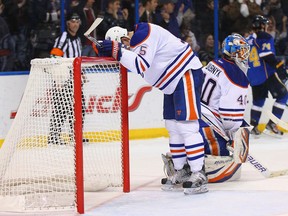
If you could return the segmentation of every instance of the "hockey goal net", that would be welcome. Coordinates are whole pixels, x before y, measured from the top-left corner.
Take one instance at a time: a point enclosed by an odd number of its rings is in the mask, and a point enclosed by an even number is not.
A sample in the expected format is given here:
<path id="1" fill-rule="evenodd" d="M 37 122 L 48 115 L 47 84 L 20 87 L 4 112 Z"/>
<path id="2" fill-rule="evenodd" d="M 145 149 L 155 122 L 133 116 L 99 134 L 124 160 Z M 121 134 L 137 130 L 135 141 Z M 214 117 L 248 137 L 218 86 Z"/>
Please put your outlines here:
<path id="1" fill-rule="evenodd" d="M 35 59 L 31 61 L 31 70 L 25 91 L 15 119 L 0 150 L 0 211 L 28 211 L 70 209 L 77 208 L 79 213 L 84 213 L 84 191 L 95 191 L 108 187 L 123 187 L 123 192 L 130 192 L 129 181 L 128 112 L 127 105 L 127 72 L 117 61 L 107 58 L 82 58 L 70 59 L 60 58 L 58 59 Z"/>

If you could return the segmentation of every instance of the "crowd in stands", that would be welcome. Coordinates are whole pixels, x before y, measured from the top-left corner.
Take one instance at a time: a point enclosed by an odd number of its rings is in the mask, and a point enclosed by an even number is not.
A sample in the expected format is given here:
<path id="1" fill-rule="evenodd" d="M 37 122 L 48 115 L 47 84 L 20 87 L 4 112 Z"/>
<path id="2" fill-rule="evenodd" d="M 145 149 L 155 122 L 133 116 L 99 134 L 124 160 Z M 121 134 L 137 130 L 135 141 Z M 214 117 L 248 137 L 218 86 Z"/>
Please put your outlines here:
<path id="1" fill-rule="evenodd" d="M 30 69 L 30 60 L 34 58 L 44 58 L 50 56 L 50 52 L 56 38 L 61 32 L 60 24 L 61 18 L 60 0 L 0 0 L 0 71 L 21 71 Z M 201 60 L 204 64 L 214 58 L 214 0 L 139 0 L 139 22 L 148 22 L 160 25 L 176 36 L 188 42 L 196 52 L 198 52 Z M 250 30 L 249 28 L 252 17 L 257 14 L 263 15 L 269 18 L 269 32 L 273 37 L 275 41 L 276 51 L 276 56 L 288 56 L 287 22 L 288 12 L 288 0 L 219 0 L 218 13 L 219 19 L 218 23 L 219 27 L 219 48 L 222 41 L 225 37 L 233 32 L 239 33 L 245 36 Z M 103 21 L 96 30 L 91 35 L 99 40 L 103 39 L 106 32 L 110 27 L 119 26 L 133 30 L 135 23 L 135 4 L 134 0 L 67 0 L 65 3 L 65 13 L 73 11 L 79 14 L 81 21 L 81 25 L 78 33 L 81 38 L 83 47 L 82 56 L 96 56 L 91 46 L 91 42 L 86 39 L 83 34 L 97 17 L 104 17 Z"/>

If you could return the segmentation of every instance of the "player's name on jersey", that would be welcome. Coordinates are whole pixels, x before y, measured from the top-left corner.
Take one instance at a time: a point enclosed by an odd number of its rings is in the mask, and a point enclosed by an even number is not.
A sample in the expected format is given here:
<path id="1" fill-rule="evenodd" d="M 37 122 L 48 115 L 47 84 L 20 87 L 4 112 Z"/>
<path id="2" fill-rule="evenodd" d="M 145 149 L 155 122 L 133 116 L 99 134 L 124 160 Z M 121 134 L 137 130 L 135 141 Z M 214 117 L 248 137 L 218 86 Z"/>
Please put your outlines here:
<path id="1" fill-rule="evenodd" d="M 214 65 L 210 63 L 210 64 L 207 65 L 206 69 L 214 75 L 218 77 L 219 77 L 219 75 L 221 72 L 221 70 Z"/>

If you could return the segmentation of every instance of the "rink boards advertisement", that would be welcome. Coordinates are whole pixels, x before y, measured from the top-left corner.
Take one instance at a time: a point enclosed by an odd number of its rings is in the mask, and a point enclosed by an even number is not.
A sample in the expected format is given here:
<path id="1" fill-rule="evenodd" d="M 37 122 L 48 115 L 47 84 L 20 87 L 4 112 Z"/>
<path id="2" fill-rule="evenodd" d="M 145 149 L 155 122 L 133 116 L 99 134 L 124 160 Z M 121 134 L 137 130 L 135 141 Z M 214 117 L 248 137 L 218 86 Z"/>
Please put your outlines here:
<path id="1" fill-rule="evenodd" d="M 164 122 L 162 118 L 162 106 L 163 94 L 158 90 L 148 85 L 138 74 L 128 73 L 128 99 L 129 120 L 130 138 L 146 138 L 162 136 L 166 136 L 167 132 L 164 128 Z M 7 134 L 12 123 L 17 114 L 18 109 L 25 90 L 29 75 L 28 73 L 16 75 L 13 73 L 0 75 L 0 84 L 1 92 L 0 96 L 1 110 L 0 116 L 1 120 L 0 129 L 0 139 L 3 140 Z M 119 112 L 118 108 L 115 109 L 113 100 L 113 95 L 117 94 L 117 87 L 110 88 L 108 83 L 98 95 L 87 95 L 85 102 L 86 110 L 85 119 L 89 120 L 90 117 L 94 119 L 97 114 L 96 118 L 100 119 L 105 116 L 109 115 L 113 115 L 113 112 L 103 112 L 103 109 L 110 109 L 110 108 Z M 48 122 L 46 118 L 50 118 L 45 115 L 45 111 L 44 106 L 39 105 L 39 101 L 45 101 L 45 98 L 35 98 L 31 101 L 38 101 L 36 106 L 33 109 L 32 115 L 29 117 L 35 119 L 35 121 L 43 121 Z M 84 89 L 97 88 L 98 84 L 94 82 L 89 82 L 85 84 Z M 89 124 L 86 124 L 84 130 L 87 131 L 91 131 L 96 130 L 93 128 L 89 128 Z M 87 74 L 88 80 L 94 79 L 95 74 Z M 112 99 L 103 101 L 103 98 L 110 98 Z M 100 101 L 102 107 L 100 110 L 99 108 Z M 103 129 L 107 126 L 103 125 Z M 47 128 L 50 126 L 47 123 Z M 35 113 L 39 113 L 36 116 Z"/>
<path id="2" fill-rule="evenodd" d="M 164 136 L 168 136 L 164 126 L 164 122 L 162 117 L 163 113 L 163 96 L 162 92 L 148 85 L 139 75 L 132 73 L 128 73 L 128 99 L 129 121 L 130 139 L 149 138 Z M 1 111 L 0 116 L 1 120 L 0 127 L 0 144 L 3 142 L 16 115 L 28 80 L 29 74 L 28 72 L 25 73 L 20 73 L 0 74 L 0 86 L 1 92 L 0 97 Z M 96 114 L 98 119 L 100 119 L 109 115 L 114 115 L 113 112 L 104 112 L 98 109 L 101 101 L 102 109 L 115 109 L 113 99 L 104 101 L 103 98 L 112 97 L 117 93 L 117 87 L 110 88 L 109 83 L 102 89 L 103 91 L 98 95 L 88 95 L 85 102 L 86 108 L 86 115 L 85 119 L 89 120 L 92 116 L 94 120 Z M 47 116 L 45 117 L 45 109 L 37 104 L 38 108 L 34 109 L 33 114 L 37 113 L 40 115 L 31 115 L 31 118 L 36 118 L 35 121 L 41 121 L 41 118 L 50 118 Z M 249 116 L 252 99 L 251 96 L 251 89 L 249 89 L 249 102 L 245 114 L 245 118 L 249 123 Z M 99 86 L 94 82 L 89 82 L 85 84 L 86 88 L 97 88 L 94 86 Z M 266 101 L 265 108 L 272 109 L 272 98 Z M 95 131 L 95 128 L 90 128 L 88 123 L 83 130 L 88 131 Z M 261 123 L 268 121 L 266 116 L 262 115 L 261 119 Z M 286 121 L 287 113 L 284 112 L 283 120 Z M 89 76 L 95 76 L 88 73 L 88 79 L 95 79 Z M 41 101 L 41 98 L 35 98 L 34 101 Z M 46 125 L 48 131 L 49 124 L 48 122 Z M 115 111 L 119 112 L 118 107 Z M 91 103 L 92 99 L 95 103 Z M 103 125 L 103 129 L 107 126 Z"/>

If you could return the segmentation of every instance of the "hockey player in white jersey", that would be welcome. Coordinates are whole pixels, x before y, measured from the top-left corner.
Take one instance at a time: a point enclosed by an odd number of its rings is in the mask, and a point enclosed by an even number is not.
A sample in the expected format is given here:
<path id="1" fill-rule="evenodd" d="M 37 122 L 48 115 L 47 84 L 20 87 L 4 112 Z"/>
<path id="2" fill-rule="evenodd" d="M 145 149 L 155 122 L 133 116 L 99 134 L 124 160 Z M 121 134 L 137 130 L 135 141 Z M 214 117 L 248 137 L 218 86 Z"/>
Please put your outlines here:
<path id="1" fill-rule="evenodd" d="M 246 74 L 247 70 L 247 60 L 249 55 L 250 47 L 244 38 L 241 35 L 235 34 L 227 36 L 222 45 L 222 50 L 223 54 L 222 58 L 211 61 L 203 69 L 205 78 L 202 89 L 201 100 L 201 109 L 203 121 L 199 121 L 202 128 L 201 132 L 204 137 L 205 149 L 205 170 L 208 178 L 208 182 L 221 182 L 239 179 L 241 172 L 241 165 L 247 158 L 249 147 L 249 136 L 251 128 L 244 120 L 244 113 L 247 101 L 248 86 L 249 84 Z M 165 156 L 163 154 L 164 167 L 168 176 L 173 172 L 173 164 L 169 159 L 169 154 Z M 189 172 L 189 167 L 186 171 Z"/>
<path id="2" fill-rule="evenodd" d="M 244 121 L 244 114 L 247 102 L 248 87 L 249 83 L 246 75 L 248 67 L 248 59 L 250 51 L 250 47 L 245 39 L 241 35 L 233 34 L 225 38 L 222 45 L 222 50 L 223 54 L 222 58 L 211 61 L 203 70 L 205 77 L 201 95 L 202 115 L 203 120 L 210 125 L 210 127 L 201 122 L 202 129 L 205 139 L 206 171 L 210 182 L 220 182 L 229 180 L 233 180 L 240 177 L 240 173 L 241 163 L 245 161 L 247 157 L 249 148 L 249 134 L 250 126 Z M 221 166 L 220 161 L 222 161 Z"/>
<path id="3" fill-rule="evenodd" d="M 103 40 L 95 51 L 102 56 L 112 56 L 132 72 L 136 72 L 141 76 L 151 85 L 161 90 L 164 94 L 164 112 L 165 125 L 169 133 L 169 145 L 175 170 L 173 175 L 162 181 L 163 187 L 168 188 L 172 188 L 178 184 L 183 183 L 184 193 L 186 194 L 207 192 L 207 178 L 203 170 L 204 160 L 204 147 L 203 138 L 200 132 L 199 121 L 198 121 L 201 116 L 200 105 L 200 97 L 203 80 L 202 64 L 191 48 L 188 43 L 184 42 L 174 36 L 169 32 L 161 27 L 153 24 L 144 23 L 140 23 L 135 27 L 135 31 L 128 45 L 131 48 L 126 50 L 122 44 L 114 40 Z M 183 167 L 188 162 L 191 173 L 183 177 L 182 174 L 185 173 Z M 109 39 L 114 39 L 112 35 Z"/>

